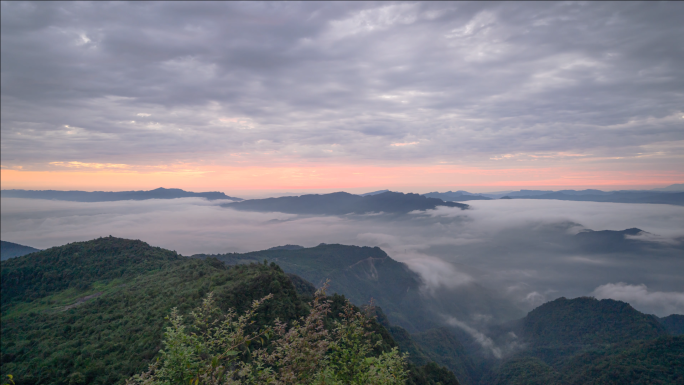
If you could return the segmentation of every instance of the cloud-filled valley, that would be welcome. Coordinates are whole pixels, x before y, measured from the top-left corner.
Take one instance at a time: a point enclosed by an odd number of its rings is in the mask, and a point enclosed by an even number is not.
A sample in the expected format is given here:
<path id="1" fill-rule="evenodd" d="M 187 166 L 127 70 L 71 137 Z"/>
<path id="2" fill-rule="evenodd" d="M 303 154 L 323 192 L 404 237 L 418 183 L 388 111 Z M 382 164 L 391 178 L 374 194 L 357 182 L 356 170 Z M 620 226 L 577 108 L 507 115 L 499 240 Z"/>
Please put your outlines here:
<path id="1" fill-rule="evenodd" d="M 684 209 L 679 206 L 530 200 L 473 201 L 469 210 L 445 207 L 403 215 L 378 214 L 331 216 L 303 216 L 292 214 L 247 212 L 221 207 L 221 201 L 212 202 L 198 198 L 88 203 L 2 198 L 2 239 L 39 248 L 44 248 L 111 235 L 142 240 L 154 245 L 178 251 L 182 254 L 244 252 L 260 250 L 279 245 L 294 244 L 311 247 L 323 242 L 379 247 L 420 274 L 425 284 L 425 295 L 456 299 L 454 305 L 467 313 L 473 323 L 480 317 L 514 318 L 543 303 L 561 296 L 574 297 L 586 295 L 627 301 L 640 310 L 661 316 L 684 311 L 684 286 L 680 274 L 684 269 L 683 249 Z M 597 230 L 618 231 L 636 227 L 646 232 L 635 235 L 602 232 Z"/>

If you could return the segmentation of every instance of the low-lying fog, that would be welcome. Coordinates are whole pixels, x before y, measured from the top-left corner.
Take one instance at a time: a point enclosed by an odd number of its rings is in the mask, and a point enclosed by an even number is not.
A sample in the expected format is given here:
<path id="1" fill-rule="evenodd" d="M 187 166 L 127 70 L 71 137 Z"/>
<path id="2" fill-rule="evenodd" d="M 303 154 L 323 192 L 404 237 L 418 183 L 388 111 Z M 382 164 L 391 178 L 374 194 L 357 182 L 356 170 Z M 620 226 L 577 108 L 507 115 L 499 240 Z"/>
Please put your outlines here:
<path id="1" fill-rule="evenodd" d="M 585 295 L 626 301 L 641 311 L 662 316 L 684 312 L 684 256 L 682 245 L 684 238 L 684 207 L 667 205 L 602 203 L 543 200 L 504 200 L 467 202 L 473 208 L 465 211 L 444 207 L 431 211 L 399 215 L 302 216 L 289 214 L 244 212 L 220 207 L 221 201 L 212 202 L 197 198 L 89 203 L 2 198 L 2 240 L 43 248 L 110 235 L 118 237 L 137 239 L 187 255 L 206 253 L 246 252 L 287 244 L 297 244 L 308 247 L 323 243 L 336 243 L 382 247 L 392 258 L 406 263 L 425 279 L 427 295 L 466 293 L 468 287 L 483 287 L 521 311 L 508 317 L 516 317 L 546 301 L 562 296 L 570 298 Z M 652 234 L 639 236 L 641 247 L 607 244 L 600 247 L 579 247 L 574 235 L 583 230 L 622 230 L 637 227 Z M 470 314 L 474 318 L 491 316 L 487 314 Z"/>

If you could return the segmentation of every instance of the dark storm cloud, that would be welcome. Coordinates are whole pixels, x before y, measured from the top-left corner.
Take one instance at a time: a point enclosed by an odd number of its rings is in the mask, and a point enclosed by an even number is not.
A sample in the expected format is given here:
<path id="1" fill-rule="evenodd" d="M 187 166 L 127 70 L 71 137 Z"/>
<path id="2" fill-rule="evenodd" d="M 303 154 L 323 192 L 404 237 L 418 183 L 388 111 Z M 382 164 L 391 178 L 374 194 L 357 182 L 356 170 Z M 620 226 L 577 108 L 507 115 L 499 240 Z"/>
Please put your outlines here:
<path id="1" fill-rule="evenodd" d="M 483 161 L 503 154 L 576 153 L 618 158 L 648 153 L 677 156 L 682 154 L 684 89 L 683 4 L 675 2 L 645 3 L 315 3 L 154 2 L 112 3 L 2 2 L 2 167 L 42 167 L 51 162 L 86 162 L 148 164 L 213 160 L 227 165 L 229 153 L 249 153 L 251 162 L 330 158 L 348 161 Z"/>

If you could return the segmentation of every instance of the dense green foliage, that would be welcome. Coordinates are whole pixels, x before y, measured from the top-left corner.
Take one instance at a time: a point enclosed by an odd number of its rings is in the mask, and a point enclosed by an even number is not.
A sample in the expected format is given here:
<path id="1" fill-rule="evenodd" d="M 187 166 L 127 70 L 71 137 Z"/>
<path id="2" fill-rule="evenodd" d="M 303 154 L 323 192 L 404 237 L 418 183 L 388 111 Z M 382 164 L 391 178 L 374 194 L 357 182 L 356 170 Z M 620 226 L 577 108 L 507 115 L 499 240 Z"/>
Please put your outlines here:
<path id="1" fill-rule="evenodd" d="M 183 257 L 172 251 L 151 247 L 143 242 L 107 237 L 88 242 L 73 243 L 31 254 L 24 257 L 11 259 L 3 262 L 1 275 L 2 305 L 3 310 L 13 302 L 28 302 L 70 288 L 85 290 L 91 287 L 94 282 L 115 279 L 127 279 L 168 266 L 172 263 L 180 261 Z"/>
<path id="2" fill-rule="evenodd" d="M 456 374 L 463 384 L 557 384 L 682 383 L 683 337 L 672 337 L 681 323 L 681 316 L 659 318 L 641 313 L 622 302 L 589 298 L 559 299 L 541 306 L 519 321 L 500 326 L 500 336 L 515 335 L 523 349 L 508 351 L 502 361 L 486 366 L 474 355 L 469 342 L 453 330 L 428 328 L 429 323 L 419 324 L 424 331 L 411 334 L 405 329 L 389 323 L 399 320 L 410 326 L 425 316 L 418 294 L 419 280 L 402 264 L 394 261 L 379 249 L 336 245 L 322 245 L 310 249 L 279 250 L 198 258 L 189 258 L 139 242 L 108 237 L 46 250 L 2 262 L 2 296 L 1 375 L 13 374 L 16 384 L 115 384 L 145 370 L 159 355 L 164 331 L 170 322 L 163 319 L 175 307 L 180 315 L 187 315 L 211 291 L 222 312 L 232 308 L 240 314 L 250 309 L 254 300 L 273 294 L 254 315 L 254 323 L 245 329 L 248 334 L 274 325 L 277 318 L 287 323 L 309 314 L 314 287 L 305 278 L 318 284 L 330 278 L 338 293 L 349 293 L 353 302 L 366 303 L 372 296 L 382 307 L 373 310 L 377 320 L 370 321 L 364 328 L 370 333 L 371 356 L 377 358 L 397 347 L 409 355 L 407 385 L 457 384 Z M 343 295 L 336 294 L 329 297 L 330 312 L 323 321 L 326 330 L 333 331 L 342 318 L 347 301 Z M 505 338 L 497 341 L 503 348 Z"/>
<path id="3" fill-rule="evenodd" d="M 418 345 L 425 354 L 428 360 L 444 366 L 451 370 L 463 384 L 475 384 L 479 379 L 479 375 L 473 363 L 462 344 L 450 330 L 442 328 L 435 328 L 424 332 L 411 335 L 412 340 Z"/>
<path id="4" fill-rule="evenodd" d="M 494 384 L 526 384 L 571 385 L 594 384 L 598 385 L 619 384 L 679 384 L 684 382 L 684 337 L 663 337 L 655 340 L 631 342 L 595 349 L 576 355 L 566 364 L 555 368 L 535 357 L 521 357 L 507 360 L 484 382 Z"/>
<path id="5" fill-rule="evenodd" d="M 520 357 L 511 359 L 506 361 L 492 374 L 485 380 L 485 383 L 505 385 L 550 385 L 555 383 L 558 378 L 558 374 L 553 368 L 537 358 L 531 357 Z"/>
<path id="6" fill-rule="evenodd" d="M 417 365 L 423 365 L 431 361 L 430 360 L 427 355 L 419 345 L 414 341 L 409 333 L 404 329 L 398 326 L 389 326 L 389 331 L 391 334 L 393 339 L 397 344 L 402 352 L 409 353 L 409 361 Z"/>
<path id="7" fill-rule="evenodd" d="M 274 300 L 263 307 L 256 320 L 261 324 L 271 322 L 277 317 L 288 319 L 304 314 L 306 306 L 299 298 L 286 276 L 272 267 L 263 265 L 243 266 L 232 269 L 218 268 L 202 261 L 185 260 L 178 265 L 131 280 L 100 296 L 68 310 L 57 308 L 47 312 L 30 312 L 8 319 L 2 318 L 2 372 L 15 374 L 18 384 L 58 382 L 74 373 L 82 374 L 86 383 L 111 383 L 120 382 L 134 373 L 144 369 L 159 349 L 165 315 L 175 306 L 185 312 L 197 305 L 204 294 L 213 289 L 222 307 L 231 306 L 242 310 L 249 306 L 253 300 L 269 293 L 271 288 L 278 287 Z"/>
<path id="8" fill-rule="evenodd" d="M 440 366 L 433 362 L 432 362 L 420 367 L 409 363 L 409 377 L 406 383 L 408 385 L 458 385 L 460 384 L 456 377 L 446 368 Z"/>
<path id="9" fill-rule="evenodd" d="M 589 297 L 583 297 L 570 300 L 563 297 L 544 304 L 530 312 L 525 319 L 523 325 L 523 336 L 533 347 L 580 346 L 616 343 L 632 340 L 654 339 L 667 334 L 663 326 L 654 318 L 639 312 L 625 302 L 610 300 L 599 300 Z"/>
<path id="10" fill-rule="evenodd" d="M 224 311 L 231 307 L 242 313 L 249 308 L 254 300 L 273 293 L 274 298 L 263 306 L 255 317 L 255 327 L 271 324 L 278 318 L 286 322 L 308 314 L 308 306 L 298 292 L 310 290 L 310 286 L 299 277 L 297 289 L 290 278 L 275 264 L 255 263 L 228 268 L 216 259 L 199 260 L 182 257 L 173 252 L 152 247 L 142 242 L 111 238 L 102 238 L 93 241 L 73 244 L 2 262 L 2 294 L 1 375 L 13 374 L 17 384 L 116 384 L 144 370 L 157 355 L 160 348 L 164 329 L 169 324 L 164 319 L 174 306 L 184 315 L 197 306 L 208 292 L 213 291 L 219 307 Z M 373 320 L 368 327 L 373 332 L 374 354 L 393 349 L 396 345 L 385 328 Z M 410 367 L 414 371 L 408 383 L 429 384 L 428 374 L 443 376 L 443 372 Z M 343 296 L 333 295 L 331 299 L 331 317 L 325 320 L 328 327 L 332 324 L 346 302 Z M 26 277 L 34 286 L 18 281 L 16 277 Z M 6 298 L 6 291 L 13 294 Z M 410 382 L 417 377 L 419 382 Z"/>
<path id="11" fill-rule="evenodd" d="M 613 347 L 585 353 L 575 357 L 564 367 L 559 383 L 568 385 L 595 384 L 684 384 L 684 337 L 664 337 L 650 341 L 637 341 Z"/>
<path id="12" fill-rule="evenodd" d="M 209 294 L 201 306 L 191 313 L 193 321 L 189 326 L 174 308 L 170 317 L 172 326 L 168 327 L 163 342 L 164 348 L 160 352 L 161 360 L 153 364 L 147 372 L 133 378 L 129 383 L 144 385 L 162 385 L 172 383 L 199 383 L 207 385 L 239 384 L 320 385 L 404 385 L 407 375 L 405 357 L 401 356 L 396 348 L 374 354 L 374 349 L 373 334 L 367 330 L 372 320 L 370 314 L 361 312 L 347 300 L 337 319 L 332 320 L 332 327 L 326 329 L 325 324 L 331 309 L 331 301 L 327 300 L 323 289 L 315 293 L 309 314 L 288 324 L 277 320 L 274 326 L 261 326 L 253 331 L 249 331 L 260 308 L 272 299 L 272 294 L 253 302 L 252 307 L 242 315 L 230 310 L 223 314 L 215 305 L 213 293 Z"/>
<path id="13" fill-rule="evenodd" d="M 329 292 L 343 294 L 356 304 L 367 304 L 371 299 L 384 310 L 392 324 L 399 325 L 412 332 L 428 329 L 437 325 L 431 317 L 426 316 L 425 299 L 421 297 L 419 292 L 421 284 L 419 276 L 404 264 L 392 259 L 380 248 L 350 246 L 335 244 L 322 244 L 316 247 L 291 250 L 269 250 L 240 254 L 235 253 L 218 255 L 196 255 L 197 258 L 214 257 L 231 265 L 265 261 L 277 263 L 286 272 L 295 274 L 316 285 L 322 285 L 326 280 L 330 280 Z"/>
<path id="14" fill-rule="evenodd" d="M 659 321 L 668 332 L 672 335 L 684 335 L 684 315 L 673 314 L 666 317 L 660 318 Z"/>
<path id="15" fill-rule="evenodd" d="M 559 385 L 584 384 L 680 384 L 684 378 L 684 337 L 671 337 L 656 317 L 640 313 L 624 302 L 583 297 L 570 300 L 561 298 L 538 307 L 522 320 L 520 331 L 528 347 L 507 358 L 482 380 L 486 383 L 501 384 L 555 384 Z"/>

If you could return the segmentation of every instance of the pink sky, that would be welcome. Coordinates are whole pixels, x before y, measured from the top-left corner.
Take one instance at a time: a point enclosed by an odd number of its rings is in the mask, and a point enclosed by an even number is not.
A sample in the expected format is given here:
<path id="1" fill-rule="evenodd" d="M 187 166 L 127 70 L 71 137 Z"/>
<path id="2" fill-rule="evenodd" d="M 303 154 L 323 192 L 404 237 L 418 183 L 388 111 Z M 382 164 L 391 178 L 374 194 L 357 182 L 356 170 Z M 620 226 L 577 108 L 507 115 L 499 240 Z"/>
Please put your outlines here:
<path id="1" fill-rule="evenodd" d="M 541 168 L 511 168 L 489 169 L 484 168 L 435 165 L 390 167 L 339 165 L 323 165 L 319 167 L 292 165 L 285 167 L 231 167 L 221 166 L 149 171 L 111 167 L 99 169 L 84 167 L 67 170 L 43 171 L 27 171 L 3 169 L 1 173 L 2 189 L 53 189 L 66 190 L 73 189 L 91 191 L 97 190 L 114 191 L 149 189 L 160 187 L 185 189 L 191 191 L 222 191 L 228 194 L 265 194 L 269 192 L 318 192 L 345 191 L 358 193 L 382 189 L 388 189 L 396 191 L 422 193 L 433 191 L 464 190 L 475 192 L 526 189 L 547 189 L 551 190 L 595 188 L 606 190 L 631 189 L 648 189 L 683 182 L 684 172 L 670 171 L 657 172 L 650 170 L 627 172 L 618 172 L 610 170 L 583 170 L 572 165 Z"/>

